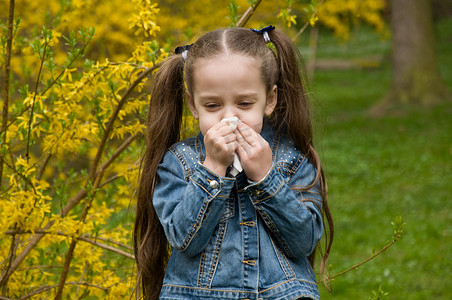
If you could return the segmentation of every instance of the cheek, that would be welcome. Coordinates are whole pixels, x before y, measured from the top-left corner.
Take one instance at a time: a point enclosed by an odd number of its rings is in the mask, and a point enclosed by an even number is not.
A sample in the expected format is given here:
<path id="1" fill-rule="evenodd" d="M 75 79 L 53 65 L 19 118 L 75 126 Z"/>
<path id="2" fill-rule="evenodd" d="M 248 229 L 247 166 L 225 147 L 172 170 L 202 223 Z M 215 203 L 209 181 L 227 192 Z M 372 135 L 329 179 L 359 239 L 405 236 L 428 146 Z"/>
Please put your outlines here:
<path id="1" fill-rule="evenodd" d="M 204 117 L 203 119 L 200 115 L 199 122 L 199 127 L 202 134 L 205 135 L 209 129 L 218 123 L 217 121 L 212 118 L 208 118 Z"/>

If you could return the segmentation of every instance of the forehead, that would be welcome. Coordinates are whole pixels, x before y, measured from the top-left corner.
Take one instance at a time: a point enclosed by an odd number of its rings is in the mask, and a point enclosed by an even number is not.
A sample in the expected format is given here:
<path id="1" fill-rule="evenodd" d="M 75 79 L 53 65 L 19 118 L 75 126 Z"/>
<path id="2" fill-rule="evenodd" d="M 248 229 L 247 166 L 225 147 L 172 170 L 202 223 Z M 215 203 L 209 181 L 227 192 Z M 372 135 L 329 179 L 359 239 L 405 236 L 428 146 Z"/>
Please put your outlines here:
<path id="1" fill-rule="evenodd" d="M 205 88 L 231 87 L 241 87 L 245 88 L 247 86 L 255 88 L 264 85 L 262 78 L 260 65 L 257 59 L 249 56 L 233 54 L 233 55 L 222 54 L 208 59 L 200 59 L 195 62 L 193 71 L 194 89 Z"/>
<path id="2" fill-rule="evenodd" d="M 221 53 L 212 57 L 206 58 L 202 58 L 195 61 L 194 66 L 194 70 L 195 72 L 199 70 L 206 71 L 210 71 L 215 72 L 216 69 L 233 68 L 242 67 L 236 70 L 238 71 L 259 72 L 260 68 L 259 61 L 254 57 L 248 56 L 246 55 Z"/>

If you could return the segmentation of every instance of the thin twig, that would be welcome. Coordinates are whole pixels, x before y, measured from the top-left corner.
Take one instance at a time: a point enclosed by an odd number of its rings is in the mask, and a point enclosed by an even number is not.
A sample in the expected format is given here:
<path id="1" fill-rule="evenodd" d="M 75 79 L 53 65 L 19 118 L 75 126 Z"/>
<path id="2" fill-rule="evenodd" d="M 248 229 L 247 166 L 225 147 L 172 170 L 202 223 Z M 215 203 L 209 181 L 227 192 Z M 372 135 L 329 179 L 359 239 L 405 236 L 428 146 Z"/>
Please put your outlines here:
<path id="1" fill-rule="evenodd" d="M 88 268 L 89 264 L 86 260 L 85 264 L 84 269 L 81 275 L 79 282 L 81 283 L 83 282 L 83 278 L 86 273 L 86 272 Z M 76 293 L 74 299 L 78 299 L 79 289 L 80 291 L 80 285 L 78 285 L 76 291 Z"/>
<path id="2" fill-rule="evenodd" d="M 262 0 L 259 0 L 255 2 L 254 5 L 250 6 L 242 16 L 240 19 L 236 24 L 237 27 L 243 27 L 249 20 L 252 15 L 255 11 L 259 4 L 260 4 Z"/>
<path id="3" fill-rule="evenodd" d="M 377 256 L 384 252 L 390 247 L 394 244 L 400 239 L 401 235 L 402 234 L 398 234 L 392 241 L 392 242 L 386 245 L 379 251 L 375 253 L 368 258 L 359 263 L 354 265 L 351 267 L 332 276 L 328 277 L 327 281 L 328 280 L 331 280 L 348 272 L 356 269 L 362 265 L 368 262 L 373 259 Z M 326 281 L 324 280 L 317 282 L 318 284 L 323 283 Z"/>
<path id="4" fill-rule="evenodd" d="M 11 265 L 16 251 L 17 241 L 18 237 L 14 234 L 13 234 L 11 239 L 11 243 L 10 247 L 9 256 L 5 272 L 6 274 L 9 270 Z M 8 278 L 4 278 L 6 279 L 0 283 L 0 286 L 3 285 L 2 294 L 3 295 L 5 295 Z M 17 223 L 13 225 L 16 229 L 17 226 Z"/>
<path id="5" fill-rule="evenodd" d="M 118 246 L 127 249 L 131 251 L 133 251 L 133 247 L 126 245 L 116 241 L 112 240 L 108 238 L 98 237 L 94 238 L 97 240 L 102 240 L 102 241 L 117 245 Z M 84 235 L 81 237 L 85 237 Z"/>
<path id="6" fill-rule="evenodd" d="M 57 285 L 52 285 L 54 286 L 43 286 L 28 294 L 18 299 L 23 300 L 24 300 L 36 295 L 47 291 L 57 287 Z M 109 288 L 104 287 L 86 282 L 66 282 L 65 285 L 75 285 L 79 286 L 82 285 L 95 288 L 100 289 L 107 293 L 109 290 Z M 10 298 L 5 298 L 8 299 Z"/>
<path id="7" fill-rule="evenodd" d="M 113 176 L 112 176 L 103 182 L 99 185 L 99 188 L 101 188 L 110 183 L 122 177 L 122 176 L 117 174 Z"/>
<path id="8" fill-rule="evenodd" d="M 310 23 L 309 19 L 300 29 L 297 33 L 292 39 L 292 41 L 295 41 L 305 30 Z M 316 15 L 318 11 L 318 7 L 322 6 L 323 0 L 321 0 L 320 3 L 317 4 L 317 8 L 314 12 L 313 14 Z"/>
<path id="9" fill-rule="evenodd" d="M 35 85 L 33 98 L 31 108 L 30 118 L 29 120 L 27 137 L 26 150 L 26 154 L 25 154 L 27 161 L 28 164 L 30 156 L 29 154 L 30 140 L 32 128 L 33 119 L 34 113 L 34 109 L 36 100 L 37 92 L 41 76 L 43 66 L 46 59 L 48 44 L 47 36 L 45 36 L 44 48 L 40 66 L 37 76 Z"/>
<path id="10" fill-rule="evenodd" d="M 41 180 L 43 174 L 44 174 L 45 169 L 47 166 L 50 159 L 52 155 L 52 153 L 49 153 L 46 157 L 41 167 L 38 175 L 36 179 L 39 181 L 40 181 L 40 178 Z"/>
<path id="11" fill-rule="evenodd" d="M 86 242 L 103 249 L 119 254 L 123 256 L 131 259 L 135 259 L 133 255 L 124 251 L 108 245 L 103 243 L 98 242 L 92 239 L 85 235 L 80 235 L 82 236 L 77 237 L 78 240 Z M 61 236 L 71 236 L 67 234 L 60 231 L 56 232 L 52 232 L 40 229 L 34 231 L 35 234 L 48 234 L 50 235 L 55 234 Z M 29 230 L 11 230 L 3 232 L 5 235 L 28 234 L 32 234 L 33 232 Z M 133 250 L 131 247 L 109 239 L 100 237 L 95 238 L 103 241 L 112 243 L 129 250 Z"/>
<path id="12" fill-rule="evenodd" d="M 135 259 L 134 255 L 131 254 L 121 250 L 105 244 L 103 243 L 97 242 L 85 237 L 81 236 L 78 239 L 82 241 L 87 242 L 98 247 L 102 248 L 121 255 L 125 257 L 129 258 L 133 260 Z M 127 246 L 123 245 L 121 246 L 125 247 Z"/>
<path id="13" fill-rule="evenodd" d="M 131 136 L 119 146 L 110 158 L 102 165 L 100 169 L 103 170 L 107 169 L 116 158 L 136 139 L 139 137 L 140 137 L 144 134 L 140 131 Z"/>
<path id="14" fill-rule="evenodd" d="M 74 63 L 76 61 L 82 56 L 86 53 L 85 52 L 86 48 L 90 42 L 91 38 L 87 41 L 87 42 L 83 44 L 83 46 L 80 51 L 77 52 L 77 53 L 69 63 L 68 65 L 64 67 L 57 77 L 55 77 L 53 81 L 41 92 L 41 96 L 42 96 L 57 82 L 60 77 L 64 74 L 65 70 L 71 68 L 71 67 Z"/>

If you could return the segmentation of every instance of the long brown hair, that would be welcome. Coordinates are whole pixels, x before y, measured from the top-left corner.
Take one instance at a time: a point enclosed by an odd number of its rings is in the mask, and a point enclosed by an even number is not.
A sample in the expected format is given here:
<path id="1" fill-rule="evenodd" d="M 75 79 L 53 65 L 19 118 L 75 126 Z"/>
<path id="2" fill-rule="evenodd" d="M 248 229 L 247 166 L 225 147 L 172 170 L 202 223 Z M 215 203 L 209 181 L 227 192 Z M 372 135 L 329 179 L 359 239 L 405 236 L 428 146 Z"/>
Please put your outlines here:
<path id="1" fill-rule="evenodd" d="M 151 96 L 148 114 L 145 154 L 142 158 L 138 193 L 136 217 L 134 229 L 134 249 L 138 268 L 139 282 L 145 299 L 158 299 L 170 250 L 163 230 L 152 204 L 152 198 L 155 185 L 157 168 L 167 150 L 180 139 L 180 132 L 185 93 L 185 83 L 188 92 L 193 93 L 193 71 L 198 59 L 210 59 L 222 54 L 234 53 L 256 58 L 260 63 L 262 78 L 269 92 L 275 84 L 278 89 L 277 105 L 269 121 L 277 133 L 288 135 L 317 169 L 317 176 L 311 187 L 320 182 L 322 199 L 322 211 L 329 227 L 324 229 L 327 237 L 324 251 L 322 251 L 321 274 L 323 272 L 333 239 L 334 228 L 327 200 L 327 189 L 324 172 L 314 146 L 309 104 L 299 66 L 301 55 L 290 39 L 283 33 L 277 30 L 270 31 L 269 36 L 276 50 L 272 51 L 266 44 L 262 35 L 245 28 L 229 28 L 212 31 L 200 37 L 189 49 L 185 61 L 181 54 L 170 57 L 158 71 Z M 309 258 L 310 264 L 314 265 L 315 252 Z"/>

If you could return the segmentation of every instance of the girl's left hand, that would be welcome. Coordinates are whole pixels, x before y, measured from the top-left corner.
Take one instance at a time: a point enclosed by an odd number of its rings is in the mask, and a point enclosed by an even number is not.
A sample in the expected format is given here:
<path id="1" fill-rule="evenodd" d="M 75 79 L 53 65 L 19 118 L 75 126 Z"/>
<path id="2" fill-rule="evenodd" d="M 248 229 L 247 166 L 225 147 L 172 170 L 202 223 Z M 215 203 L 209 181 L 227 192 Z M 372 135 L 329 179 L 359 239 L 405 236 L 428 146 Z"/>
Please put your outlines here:
<path id="1" fill-rule="evenodd" d="M 241 164 L 247 177 L 254 182 L 258 182 L 263 179 L 270 169 L 272 165 L 272 151 L 267 141 L 262 136 L 249 126 L 238 120 L 236 134 L 238 146 L 236 151 L 240 159 Z"/>

